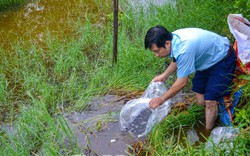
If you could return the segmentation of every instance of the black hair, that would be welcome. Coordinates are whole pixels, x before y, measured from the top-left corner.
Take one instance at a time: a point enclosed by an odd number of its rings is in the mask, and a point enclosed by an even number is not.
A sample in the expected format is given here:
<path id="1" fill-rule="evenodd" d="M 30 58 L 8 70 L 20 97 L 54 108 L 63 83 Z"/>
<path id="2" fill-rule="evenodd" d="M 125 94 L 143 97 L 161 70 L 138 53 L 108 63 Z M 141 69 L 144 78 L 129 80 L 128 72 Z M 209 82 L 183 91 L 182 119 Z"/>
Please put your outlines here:
<path id="1" fill-rule="evenodd" d="M 145 49 L 151 48 L 152 44 L 156 44 L 157 47 L 164 47 L 165 49 L 165 42 L 167 41 L 171 41 L 173 37 L 172 33 L 167 30 L 167 29 L 160 25 L 156 25 L 158 26 L 153 27 L 148 30 L 146 35 L 145 37 L 144 46 L 145 44 Z"/>

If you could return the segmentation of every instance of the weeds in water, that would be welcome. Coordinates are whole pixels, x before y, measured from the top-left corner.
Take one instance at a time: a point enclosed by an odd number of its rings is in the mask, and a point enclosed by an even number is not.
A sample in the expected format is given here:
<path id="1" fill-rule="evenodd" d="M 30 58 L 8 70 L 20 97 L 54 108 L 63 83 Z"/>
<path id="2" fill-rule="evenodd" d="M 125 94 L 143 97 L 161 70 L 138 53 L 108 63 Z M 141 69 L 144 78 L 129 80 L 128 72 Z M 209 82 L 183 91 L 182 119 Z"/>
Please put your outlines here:
<path id="1" fill-rule="evenodd" d="M 77 141 L 73 134 L 72 134 L 70 129 L 64 119 L 60 118 L 58 120 L 54 119 L 48 111 L 45 104 L 41 101 L 37 100 L 30 94 L 32 101 L 29 106 L 23 106 L 22 111 L 21 109 L 18 119 L 9 127 L 14 130 L 8 132 L 12 134 L 10 134 L 7 139 L 5 135 L 0 137 L 2 146 L 1 147 L 2 154 L 7 155 L 34 155 L 38 154 L 51 155 L 67 155 L 77 153 L 79 152 Z"/>
<path id="2" fill-rule="evenodd" d="M 0 11 L 8 8 L 9 7 L 17 6 L 21 5 L 25 3 L 25 0 L 1 0 L 0 3 Z"/>

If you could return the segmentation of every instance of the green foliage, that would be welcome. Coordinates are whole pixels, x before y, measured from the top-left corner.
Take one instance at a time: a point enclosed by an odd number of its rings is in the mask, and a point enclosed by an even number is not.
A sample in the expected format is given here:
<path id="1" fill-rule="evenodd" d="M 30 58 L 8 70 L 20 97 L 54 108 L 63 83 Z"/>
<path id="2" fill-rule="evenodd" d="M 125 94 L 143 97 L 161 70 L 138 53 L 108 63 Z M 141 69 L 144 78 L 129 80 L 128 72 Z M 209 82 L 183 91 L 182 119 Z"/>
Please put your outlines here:
<path id="1" fill-rule="evenodd" d="M 4 74 L 1 74 L 0 77 L 0 101 L 3 101 L 1 102 L 6 101 L 6 89 L 8 84 L 7 83 L 7 79 L 6 79 Z"/>
<path id="2" fill-rule="evenodd" d="M 156 150 L 158 154 L 156 155 L 166 155 L 171 154 L 174 149 L 177 153 L 178 147 L 176 147 L 176 144 L 180 145 L 181 144 L 180 140 L 185 136 L 184 133 L 184 128 L 187 129 L 191 129 L 195 127 L 202 120 L 204 120 L 204 107 L 203 107 L 196 105 L 192 105 L 188 110 L 179 112 L 174 110 L 160 123 L 154 127 L 148 139 L 150 140 L 150 145 Z"/>
<path id="3" fill-rule="evenodd" d="M 145 32 L 151 27 L 158 24 L 165 26 L 168 30 L 173 31 L 179 28 L 190 27 L 197 27 L 213 31 L 225 36 L 231 35 L 228 28 L 227 21 L 227 17 L 233 8 L 231 1 L 221 1 L 211 0 L 207 1 L 193 0 L 180 0 L 175 2 L 177 4 L 168 3 L 164 5 L 159 6 L 151 5 L 147 8 L 143 7 L 143 5 L 141 9 L 142 11 L 138 13 L 131 12 L 131 14 L 125 13 L 131 18 L 128 18 L 130 24 L 126 26 L 132 27 L 136 27 L 135 32 Z M 140 28 L 135 26 L 140 25 Z M 143 9 L 145 10 L 143 14 Z"/>
<path id="4" fill-rule="evenodd" d="M 250 116 L 250 108 L 249 104 L 245 106 L 240 109 L 236 109 L 236 115 L 237 113 L 235 120 L 236 123 L 239 123 L 239 126 L 244 128 L 245 127 L 249 127 L 250 125 L 250 120 L 249 122 Z"/>
<path id="5" fill-rule="evenodd" d="M 8 8 L 20 5 L 25 3 L 25 0 L 1 0 L 0 3 L 0 11 Z"/>
<path id="6" fill-rule="evenodd" d="M 240 14 L 244 15 L 242 16 L 248 19 L 249 21 L 250 17 L 250 8 L 249 10 L 250 6 L 250 1 L 248 0 L 235 0 L 233 5 L 234 9 L 234 12 L 232 13 Z"/>
<path id="7" fill-rule="evenodd" d="M 244 75 L 240 76 L 240 78 L 242 78 L 248 81 L 249 82 L 245 84 L 243 89 L 244 89 L 243 95 L 242 96 L 241 105 L 238 106 L 235 111 L 236 116 L 235 118 L 235 122 L 234 124 L 243 129 L 245 128 L 249 128 L 250 126 L 250 120 L 249 122 L 250 116 L 250 100 L 249 102 L 250 96 L 250 85 L 249 80 L 250 76 Z"/>
<path id="8" fill-rule="evenodd" d="M 2 154 L 7 155 L 35 155 L 39 154 L 46 155 L 70 155 L 75 154 L 80 152 L 77 143 L 76 139 L 71 132 L 71 131 L 63 117 L 58 117 L 58 121 L 53 118 L 49 113 L 44 103 L 40 101 L 34 99 L 33 95 L 29 94 L 29 96 L 33 99 L 29 106 L 24 106 L 20 112 L 19 117 L 13 125 L 10 125 L 12 130 L 4 136 L 0 136 L 1 147 L 0 148 Z M 66 140 L 67 140 L 69 144 L 65 144 Z"/>

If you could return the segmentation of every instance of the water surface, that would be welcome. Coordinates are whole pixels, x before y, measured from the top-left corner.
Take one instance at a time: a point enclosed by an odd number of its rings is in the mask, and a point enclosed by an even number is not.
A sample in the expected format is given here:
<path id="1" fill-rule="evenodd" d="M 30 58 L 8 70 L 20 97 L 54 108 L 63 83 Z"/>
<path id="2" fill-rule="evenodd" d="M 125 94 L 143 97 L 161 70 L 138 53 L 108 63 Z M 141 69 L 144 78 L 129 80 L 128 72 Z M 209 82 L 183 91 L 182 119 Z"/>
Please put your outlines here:
<path id="1" fill-rule="evenodd" d="M 30 2 L 19 8 L 16 8 L 8 11 L 0 12 L 0 47 L 6 50 L 10 50 L 9 48 L 11 44 L 15 44 L 21 42 L 27 42 L 32 41 L 33 44 L 39 44 L 43 43 L 47 39 L 46 37 L 48 34 L 52 36 L 61 40 L 65 39 L 69 37 L 73 37 L 77 35 L 74 27 L 75 23 L 78 19 L 85 20 L 86 13 L 94 13 L 98 11 L 96 4 L 90 0 L 78 1 L 80 0 L 38 0 Z"/>

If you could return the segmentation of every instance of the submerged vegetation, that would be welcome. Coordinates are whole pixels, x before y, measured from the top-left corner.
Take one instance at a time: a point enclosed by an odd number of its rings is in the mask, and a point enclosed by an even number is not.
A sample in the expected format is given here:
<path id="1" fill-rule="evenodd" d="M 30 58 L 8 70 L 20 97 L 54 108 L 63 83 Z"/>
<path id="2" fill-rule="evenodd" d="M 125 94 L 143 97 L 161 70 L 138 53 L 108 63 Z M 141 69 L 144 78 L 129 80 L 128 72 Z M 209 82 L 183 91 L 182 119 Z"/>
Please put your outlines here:
<path id="1" fill-rule="evenodd" d="M 25 0 L 1 0 L 0 3 L 0 11 L 3 10 L 4 10 L 11 7 L 16 6 L 17 6 L 21 5 L 25 3 Z"/>
<path id="2" fill-rule="evenodd" d="M 136 5 L 131 1 L 120 1 L 119 26 L 118 55 L 118 63 L 112 66 L 112 53 L 113 33 L 111 0 L 107 4 L 106 0 L 93 0 L 97 10 L 97 15 L 88 14 L 84 17 L 80 16 L 82 11 L 80 7 L 73 11 L 80 13 L 78 19 L 72 22 L 76 36 L 59 39 L 47 32 L 45 42 L 41 45 L 33 42 L 25 43 L 21 41 L 13 43 L 10 51 L 0 47 L 0 117 L 1 121 L 9 124 L 13 129 L 7 134 L 1 126 L 0 133 L 0 150 L 3 155 L 70 155 L 82 153 L 80 148 L 65 121 L 61 115 L 62 111 L 68 111 L 73 110 L 82 111 L 88 107 L 87 101 L 96 95 L 103 95 L 115 89 L 122 89 L 130 91 L 144 90 L 154 76 L 164 70 L 165 60 L 155 59 L 151 52 L 145 51 L 143 43 L 145 33 L 152 26 L 160 24 L 172 31 L 179 28 L 188 27 L 198 27 L 210 30 L 229 37 L 233 43 L 233 37 L 230 33 L 227 23 L 227 15 L 235 9 L 230 1 L 202 0 L 179 0 L 175 2 L 158 6 L 152 4 L 146 7 L 142 5 Z M 203 120 L 202 115 L 203 109 L 192 105 L 187 111 L 170 114 L 163 122 L 156 126 L 150 135 L 147 146 L 149 151 L 153 149 L 153 155 L 209 155 L 209 151 L 206 151 L 202 142 L 199 146 L 184 145 L 179 142 L 180 134 L 174 139 L 176 133 L 182 133 L 184 126 L 193 127 Z M 240 132 L 234 143 L 234 147 L 240 155 L 249 154 L 249 128 L 250 108 L 249 95 L 250 83 L 245 85 L 243 98 L 237 110 L 234 126 L 240 127 Z M 214 146 L 214 152 L 220 154 L 226 152 Z M 78 6 L 84 6 L 82 0 Z M 249 75 L 242 77 L 249 80 Z M 90 17 L 96 17 L 93 22 Z"/>

